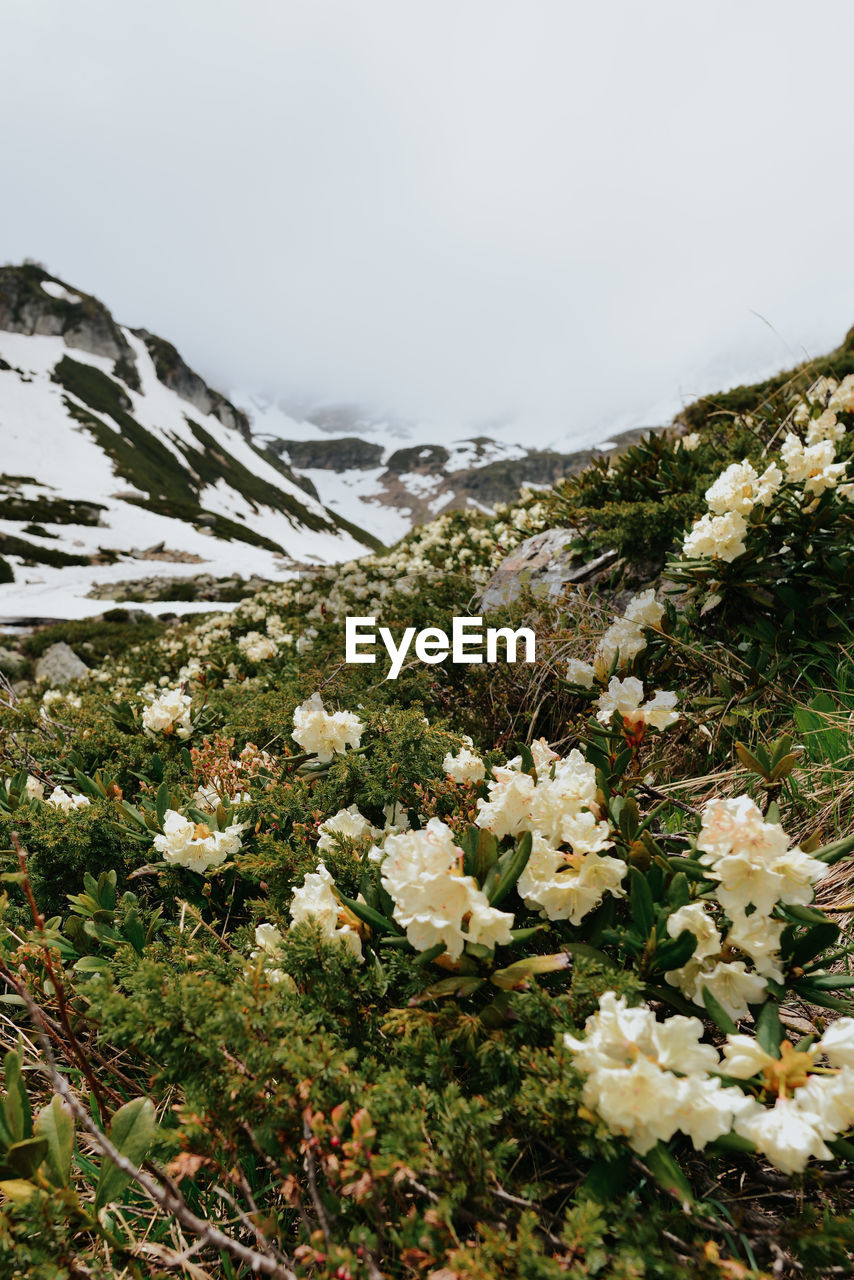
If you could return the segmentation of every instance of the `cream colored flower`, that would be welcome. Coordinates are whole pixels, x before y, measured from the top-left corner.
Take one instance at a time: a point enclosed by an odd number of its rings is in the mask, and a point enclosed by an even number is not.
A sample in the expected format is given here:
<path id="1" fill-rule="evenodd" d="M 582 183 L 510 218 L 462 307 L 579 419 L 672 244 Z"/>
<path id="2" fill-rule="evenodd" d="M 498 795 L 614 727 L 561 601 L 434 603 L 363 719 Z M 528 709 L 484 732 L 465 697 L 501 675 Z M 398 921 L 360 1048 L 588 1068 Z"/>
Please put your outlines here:
<path id="1" fill-rule="evenodd" d="M 293 925 L 308 921 L 315 922 L 327 938 L 340 941 L 359 960 L 363 959 L 360 935 L 352 925 L 335 893 L 333 879 L 323 862 L 319 862 L 315 872 L 305 875 L 303 885 L 295 889 L 291 899 L 290 910 Z"/>
<path id="2" fill-rule="evenodd" d="M 474 783 L 482 781 L 485 776 L 485 766 L 483 760 L 474 752 L 464 747 L 455 755 L 448 753 L 444 758 L 442 767 L 446 774 L 453 780 L 459 783 L 469 782 Z"/>
<path id="3" fill-rule="evenodd" d="M 454 843 L 453 833 L 444 823 L 433 817 L 424 829 L 390 836 L 385 839 L 381 876 L 383 887 L 394 902 L 394 919 L 405 929 L 411 945 L 422 952 L 442 942 L 450 959 L 458 959 L 468 941 L 489 947 L 510 942 L 514 916 L 491 907 L 475 879 L 462 873 L 462 852 Z"/>
<path id="4" fill-rule="evenodd" d="M 317 692 L 295 709 L 293 720 L 293 738 L 307 753 L 316 754 L 319 762 L 324 763 L 332 760 L 334 754 L 344 752 L 347 747 L 357 748 L 360 744 L 364 726 L 355 714 L 348 712 L 327 713 L 320 696 Z"/>
<path id="5" fill-rule="evenodd" d="M 651 699 L 643 704 L 644 690 L 642 682 L 634 676 L 621 680 L 615 676 L 610 681 L 607 690 L 598 698 L 596 718 L 607 726 L 615 713 L 619 715 L 627 729 L 636 730 L 640 727 L 649 727 L 662 730 L 677 722 L 681 716 L 674 710 L 677 698 L 675 693 L 658 690 Z"/>
<path id="6" fill-rule="evenodd" d="M 168 809 L 163 819 L 163 833 L 154 836 L 154 846 L 168 864 L 183 867 L 201 873 L 221 865 L 242 847 L 241 834 L 247 824 L 232 824 L 223 831 L 213 831 L 205 824 L 197 824 L 174 809 Z"/>
<path id="7" fill-rule="evenodd" d="M 89 806 L 91 802 L 89 798 L 80 793 L 68 793 L 59 785 L 52 792 L 47 801 L 48 804 L 65 812 L 82 809 Z"/>
<path id="8" fill-rule="evenodd" d="M 338 846 L 338 838 L 343 837 L 357 842 L 367 837 L 376 838 L 381 834 L 361 813 L 355 804 L 346 809 L 339 810 L 336 814 L 318 825 L 319 837 L 316 848 L 319 853 Z"/>
<path id="9" fill-rule="evenodd" d="M 179 689 L 171 689 L 166 691 L 157 697 L 142 711 L 142 724 L 147 734 L 152 737 L 159 733 L 169 736 L 173 734 L 178 738 L 186 740 L 192 734 L 191 705 L 191 698 Z"/>
<path id="10" fill-rule="evenodd" d="M 744 517 L 736 512 L 728 512 L 722 515 L 704 514 L 694 525 L 692 529 L 686 536 L 683 543 L 683 552 L 686 557 L 694 559 L 716 558 L 726 562 L 731 562 L 746 551 L 745 540 L 748 526 Z"/>

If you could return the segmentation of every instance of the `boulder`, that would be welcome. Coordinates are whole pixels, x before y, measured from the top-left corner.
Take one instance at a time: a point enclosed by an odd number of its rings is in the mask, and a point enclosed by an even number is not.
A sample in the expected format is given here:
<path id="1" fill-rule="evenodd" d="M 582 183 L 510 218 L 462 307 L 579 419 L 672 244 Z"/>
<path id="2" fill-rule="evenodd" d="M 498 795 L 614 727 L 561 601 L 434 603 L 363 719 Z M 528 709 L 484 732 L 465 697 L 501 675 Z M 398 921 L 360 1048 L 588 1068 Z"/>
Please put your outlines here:
<path id="1" fill-rule="evenodd" d="M 52 687 L 66 684 L 89 675 L 89 670 L 73 650 L 63 641 L 50 646 L 37 661 L 35 665 L 35 678 L 38 683 L 45 683 Z"/>
<path id="2" fill-rule="evenodd" d="M 617 551 L 608 551 L 585 563 L 579 563 L 577 555 L 571 548 L 574 535 L 570 529 L 552 528 L 528 538 L 508 555 L 495 572 L 487 585 L 479 604 L 480 612 L 487 612 L 507 606 L 515 602 L 526 588 L 542 598 L 552 601 L 558 600 L 568 585 L 588 581 L 614 564 L 618 558 Z"/>
<path id="3" fill-rule="evenodd" d="M 0 672 L 12 681 L 20 679 L 25 673 L 28 667 L 28 661 L 20 652 L 0 645 Z"/>

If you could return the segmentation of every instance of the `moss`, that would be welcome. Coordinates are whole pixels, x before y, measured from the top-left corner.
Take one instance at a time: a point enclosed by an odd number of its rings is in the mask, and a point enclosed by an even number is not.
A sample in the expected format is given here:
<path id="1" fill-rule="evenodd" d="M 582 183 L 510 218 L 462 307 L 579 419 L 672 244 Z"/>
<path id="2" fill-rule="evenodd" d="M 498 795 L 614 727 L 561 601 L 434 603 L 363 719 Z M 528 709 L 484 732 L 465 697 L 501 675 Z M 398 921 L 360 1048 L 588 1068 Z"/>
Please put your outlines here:
<path id="1" fill-rule="evenodd" d="M 56 498 L 43 495 L 33 498 L 24 498 L 18 494 L 2 492 L 3 519 L 36 522 L 43 524 L 73 524 L 94 527 L 100 523 L 100 513 L 106 509 L 102 504 L 87 501 Z M 0 477 L 0 492 L 3 488 L 5 477 Z"/>
<path id="2" fill-rule="evenodd" d="M 55 567 L 88 565 L 91 561 L 89 556 L 73 555 L 37 545 L 25 539 L 5 534 L 0 534 L 0 554 L 20 556 L 26 565 L 43 564 Z"/>
<path id="3" fill-rule="evenodd" d="M 128 610 L 111 610 L 100 618 L 62 622 L 39 630 L 24 638 L 19 646 L 28 658 L 35 659 L 42 655 L 51 645 L 62 642 L 82 651 L 89 662 L 101 662 L 109 656 L 116 656 L 126 652 L 134 646 L 156 638 L 165 630 L 163 623 L 155 618 L 132 620 Z"/>

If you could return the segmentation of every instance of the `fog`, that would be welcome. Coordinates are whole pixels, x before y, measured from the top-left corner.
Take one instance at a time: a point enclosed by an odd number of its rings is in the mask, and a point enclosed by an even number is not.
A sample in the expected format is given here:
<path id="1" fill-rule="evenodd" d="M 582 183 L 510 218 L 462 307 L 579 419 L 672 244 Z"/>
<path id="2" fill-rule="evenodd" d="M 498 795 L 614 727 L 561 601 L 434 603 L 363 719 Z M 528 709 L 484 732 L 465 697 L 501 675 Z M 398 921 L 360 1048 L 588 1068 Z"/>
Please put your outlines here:
<path id="1" fill-rule="evenodd" d="M 159 331 L 216 385 L 278 397 L 357 402 L 466 428 L 510 421 L 526 441 L 568 441 L 624 426 L 660 421 L 698 393 L 785 366 L 834 346 L 854 322 L 854 256 L 850 244 L 852 99 L 845 55 L 854 42 L 854 7 L 844 2 L 772 0 L 598 0 L 122 0 L 3 0 L 0 10 L 3 142 L 0 260 L 35 258 L 69 283 L 100 296 L 123 322 Z"/>

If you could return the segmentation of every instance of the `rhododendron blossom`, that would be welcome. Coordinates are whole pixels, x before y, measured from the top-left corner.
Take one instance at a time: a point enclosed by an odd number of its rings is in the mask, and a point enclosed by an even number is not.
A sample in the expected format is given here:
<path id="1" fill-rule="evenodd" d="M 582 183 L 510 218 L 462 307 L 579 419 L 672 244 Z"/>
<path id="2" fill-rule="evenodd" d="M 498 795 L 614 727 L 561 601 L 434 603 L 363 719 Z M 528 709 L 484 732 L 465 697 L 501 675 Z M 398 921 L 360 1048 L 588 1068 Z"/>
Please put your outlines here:
<path id="1" fill-rule="evenodd" d="M 320 694 L 316 692 L 295 709 L 293 719 L 293 738 L 306 752 L 316 755 L 320 763 L 330 762 L 336 753 L 343 753 L 347 747 L 358 748 L 365 727 L 354 713 L 343 711 L 329 713 L 324 709 Z"/>
<path id="2" fill-rule="evenodd" d="M 262 635 L 256 631 L 252 631 L 238 639 L 237 644 L 238 648 L 247 658 L 250 662 L 257 663 L 271 659 L 278 655 L 278 644 L 268 635 Z"/>
<path id="3" fill-rule="evenodd" d="M 361 840 L 368 836 L 375 838 L 381 833 L 361 813 L 356 805 L 352 805 L 347 808 L 340 810 L 330 818 L 319 824 L 318 829 L 319 838 L 316 846 L 318 853 L 336 847 L 339 838 L 343 837 L 355 841 Z"/>
<path id="4" fill-rule="evenodd" d="M 147 734 L 152 737 L 159 733 L 169 736 L 173 734 L 178 738 L 186 740 L 192 735 L 191 698 L 179 689 L 172 689 L 166 691 L 157 697 L 142 711 L 142 724 Z"/>
<path id="5" fill-rule="evenodd" d="M 491 948 L 510 943 L 514 915 L 493 908 L 473 877 L 462 873 L 462 850 L 455 845 L 452 831 L 438 819 L 432 818 L 424 829 L 387 837 L 382 852 L 381 876 L 383 887 L 394 902 L 393 918 L 406 930 L 408 940 L 416 950 L 424 951 L 442 942 L 450 959 L 458 960 L 467 941 Z"/>
<path id="6" fill-rule="evenodd" d="M 46 803 L 65 812 L 89 807 L 92 801 L 86 796 L 80 793 L 68 793 L 61 787 L 55 787 Z"/>
<path id="7" fill-rule="evenodd" d="M 683 554 L 687 557 L 696 559 L 715 558 L 730 563 L 746 551 L 745 539 L 748 527 L 745 517 L 735 512 L 727 512 L 721 515 L 714 515 L 707 513 L 697 520 L 683 541 Z"/>
<path id="8" fill-rule="evenodd" d="M 197 824 L 174 809 L 167 809 L 163 822 L 163 833 L 154 836 L 154 847 L 170 865 L 179 866 L 201 873 L 220 865 L 241 848 L 241 835 L 247 824 L 242 823 L 229 825 L 224 831 L 213 831 L 204 823 Z"/>
<path id="9" fill-rule="evenodd" d="M 622 680 L 613 676 L 606 691 L 597 700 L 597 719 L 605 724 L 609 724 L 615 712 L 621 718 L 625 728 L 636 735 L 648 727 L 663 730 L 677 722 L 680 716 L 674 709 L 678 698 L 674 692 L 657 690 L 648 701 L 643 702 L 644 690 L 642 682 L 634 676 Z"/>
<path id="10" fill-rule="evenodd" d="M 303 885 L 295 889 L 291 900 L 290 909 L 293 925 L 310 920 L 316 923 L 327 938 L 340 941 L 359 960 L 363 960 L 361 940 L 357 927 L 358 921 L 346 911 L 336 896 L 332 877 L 324 863 L 320 861 L 314 873 L 305 874 Z"/>
<path id="11" fill-rule="evenodd" d="M 475 783 L 482 781 L 485 776 L 485 766 L 483 760 L 475 753 L 464 746 L 456 755 L 449 753 L 444 757 L 442 767 L 445 773 L 453 780 L 460 783 L 470 782 Z"/>

